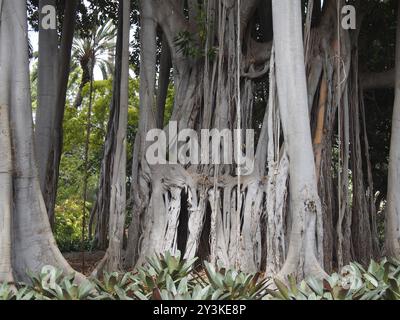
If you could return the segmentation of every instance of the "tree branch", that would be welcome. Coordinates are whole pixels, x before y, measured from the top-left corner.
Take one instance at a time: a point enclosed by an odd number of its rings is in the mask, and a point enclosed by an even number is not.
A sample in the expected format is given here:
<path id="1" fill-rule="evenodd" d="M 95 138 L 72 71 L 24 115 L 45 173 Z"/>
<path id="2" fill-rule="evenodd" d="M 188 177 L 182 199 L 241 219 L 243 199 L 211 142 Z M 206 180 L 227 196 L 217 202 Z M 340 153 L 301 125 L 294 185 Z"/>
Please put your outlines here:
<path id="1" fill-rule="evenodd" d="M 246 0 L 241 2 L 241 39 L 243 39 L 243 37 L 247 28 L 248 22 L 255 12 L 257 7 L 260 2 L 260 0 Z"/>
<path id="2" fill-rule="evenodd" d="M 172 58 L 176 60 L 178 53 L 175 46 L 175 40 L 179 32 L 188 31 L 192 31 L 193 34 L 195 30 L 190 25 L 183 14 L 183 10 L 176 1 L 166 0 L 152 0 L 153 9 L 155 13 L 157 22 L 162 28 L 168 42 L 171 52 Z"/>
<path id="3" fill-rule="evenodd" d="M 245 68 L 249 68 L 251 64 L 252 65 L 262 65 L 268 62 L 270 58 L 271 54 L 272 45 L 272 41 L 268 42 L 258 42 L 253 39 L 249 40 L 248 52 L 245 59 Z"/>

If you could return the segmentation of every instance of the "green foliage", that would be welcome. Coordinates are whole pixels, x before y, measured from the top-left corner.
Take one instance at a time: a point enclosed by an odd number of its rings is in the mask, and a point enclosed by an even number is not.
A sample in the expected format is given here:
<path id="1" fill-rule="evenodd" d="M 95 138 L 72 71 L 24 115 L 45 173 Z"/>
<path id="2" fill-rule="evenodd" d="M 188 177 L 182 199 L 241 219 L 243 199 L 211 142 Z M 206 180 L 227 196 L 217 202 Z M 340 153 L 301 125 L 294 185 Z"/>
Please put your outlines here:
<path id="1" fill-rule="evenodd" d="M 179 49 L 179 50 L 184 56 L 196 58 L 200 55 L 200 51 L 198 47 L 195 44 L 194 36 L 188 31 L 180 31 L 175 39 L 175 44 Z"/>
<path id="2" fill-rule="evenodd" d="M 191 288 L 188 284 L 187 278 L 183 278 L 179 283 L 172 282 L 174 281 L 169 280 L 166 288 L 160 291 L 158 289 L 152 297 L 158 300 L 209 300 L 212 294 L 211 286 L 202 286 L 198 284 Z"/>
<path id="3" fill-rule="evenodd" d="M 145 266 L 141 267 L 137 273 L 104 273 L 102 279 L 89 279 L 79 282 L 74 274 L 64 275 L 62 271 L 47 266 L 37 275 L 29 274 L 30 284 L 17 284 L 13 286 L 6 284 L 0 284 L 0 300 L 257 300 L 261 299 L 284 300 L 400 300 L 400 261 L 394 260 L 383 260 L 380 264 L 373 261 L 366 270 L 358 264 L 353 263 L 343 268 L 340 274 L 335 273 L 325 279 L 309 278 L 297 284 L 295 277 L 288 277 L 286 284 L 277 279 L 262 279 L 260 274 L 246 274 L 231 270 L 218 270 L 209 263 L 205 263 L 205 275 L 199 275 L 195 270 L 194 266 L 196 259 L 190 261 L 182 259 L 179 252 L 176 256 L 167 253 L 149 258 Z M 275 283 L 274 289 L 270 284 Z"/>
<path id="4" fill-rule="evenodd" d="M 79 251 L 81 248 L 82 216 L 83 201 L 79 199 L 67 199 L 60 204 L 56 206 L 56 210 L 57 214 L 55 218 L 56 220 L 55 222 L 56 226 L 54 234 L 58 245 L 61 251 L 68 252 Z M 85 246 L 87 250 L 90 248 L 90 244 L 88 242 Z"/>
<path id="5" fill-rule="evenodd" d="M 32 289 L 27 286 L 23 285 L 21 285 L 17 288 L 14 286 L 9 285 L 4 283 L 0 285 L 0 301 L 17 300 L 32 300 L 34 297 L 34 293 Z"/>
<path id="6" fill-rule="evenodd" d="M 373 262 L 372 260 L 367 270 L 357 263 L 351 263 L 350 265 L 343 268 L 340 274 L 336 273 L 324 279 L 309 278 L 298 285 L 294 277 L 289 277 L 286 285 L 278 279 L 273 280 L 277 289 L 268 291 L 272 299 L 283 300 L 400 300 L 400 262 L 395 260 L 389 261 L 385 259 L 380 263 Z"/>
<path id="7" fill-rule="evenodd" d="M 214 266 L 205 261 L 205 268 L 208 282 L 210 282 L 213 293 L 211 297 L 212 300 L 261 300 L 266 294 L 268 280 L 266 279 L 260 280 L 260 274 L 247 274 L 231 270 L 226 271 L 224 270 L 216 271 Z"/>
<path id="8" fill-rule="evenodd" d="M 179 52 L 181 52 L 185 57 L 189 57 L 195 59 L 203 58 L 207 55 L 210 60 L 213 60 L 216 54 L 216 48 L 211 48 L 206 53 L 202 46 L 197 43 L 199 42 L 195 39 L 195 35 L 187 31 L 180 31 L 175 39 L 175 44 L 177 47 Z"/>
<path id="9" fill-rule="evenodd" d="M 160 290 L 171 289 L 175 287 L 175 285 L 182 282 L 182 287 L 192 288 L 195 284 L 195 281 L 191 274 L 194 268 L 194 264 L 197 259 L 187 260 L 181 259 L 181 254 L 178 252 L 176 256 L 171 255 L 169 252 L 164 255 L 156 255 L 147 259 L 147 263 L 143 267 L 139 267 L 137 273 L 134 278 L 134 290 L 141 293 L 145 297 L 151 297 Z"/>
<path id="10" fill-rule="evenodd" d="M 0 285 L 0 299 L 9 300 L 23 299 L 28 300 L 211 300 L 227 300 L 260 299 L 265 291 L 265 280 L 258 281 L 259 275 L 246 275 L 239 272 L 229 271 L 217 271 L 208 264 L 206 276 L 199 276 L 193 267 L 197 259 L 188 260 L 182 259 L 180 253 L 174 256 L 169 253 L 162 255 L 157 255 L 147 259 L 147 263 L 135 273 L 120 274 L 116 273 L 104 273 L 102 279 L 88 279 L 80 283 L 74 274 L 64 275 L 62 271 L 47 266 L 37 275 L 29 274 L 30 285 L 17 284 L 15 290 L 9 285 Z"/>
<path id="11" fill-rule="evenodd" d="M 76 251 L 81 249 L 82 216 L 83 204 L 82 196 L 83 192 L 82 188 L 84 175 L 84 154 L 87 111 L 89 100 L 89 83 L 83 89 L 83 105 L 79 108 L 67 105 L 64 118 L 64 141 L 63 152 L 61 160 L 56 209 L 55 237 L 62 252 Z M 111 79 L 94 82 L 92 124 L 90 139 L 89 159 L 88 200 L 86 204 L 87 212 L 91 210 L 96 195 L 104 146 L 104 142 L 106 137 L 113 83 Z M 137 130 L 138 120 L 138 80 L 130 80 L 130 91 L 128 117 L 128 154 L 132 154 L 134 139 Z M 90 249 L 90 243 L 86 242 L 85 247 Z M 71 97 L 76 96 L 71 93 Z"/>
<path id="12" fill-rule="evenodd" d="M 218 50 L 214 47 L 208 48 L 206 52 L 206 46 L 208 33 L 208 29 L 213 29 L 212 27 L 213 23 L 211 21 L 207 21 L 207 14 L 202 6 L 198 8 L 196 17 L 197 31 L 196 33 L 192 33 L 186 30 L 179 32 L 175 39 L 175 44 L 178 49 L 185 57 L 189 57 L 195 59 L 203 58 L 207 56 L 212 61 L 215 57 Z"/>
<path id="13" fill-rule="evenodd" d="M 78 284 L 78 282 L 74 274 L 64 276 L 62 271 L 54 268 L 44 267 L 41 273 L 38 275 L 29 274 L 32 285 L 28 287 L 32 295 L 32 298 L 36 300 L 86 300 L 93 299 L 96 295 L 95 286 L 90 280 L 86 280 Z"/>
<path id="14" fill-rule="evenodd" d="M 133 275 L 130 273 L 123 274 L 123 275 L 116 272 L 110 273 L 104 272 L 102 281 L 95 279 L 93 280 L 100 295 L 95 299 L 100 300 L 133 300 L 135 296 L 132 286 L 133 281 Z"/>
<path id="15" fill-rule="evenodd" d="M 55 237 L 62 252 L 76 251 L 81 249 L 81 234 L 83 202 L 82 198 L 83 192 L 84 164 L 85 138 L 90 86 L 86 84 L 82 91 L 83 99 L 82 107 L 76 108 L 67 104 L 63 124 L 64 130 L 64 139 L 63 152 L 61 160 L 56 209 Z M 90 212 L 97 193 L 101 163 L 103 157 L 104 143 L 106 138 L 112 95 L 113 79 L 94 81 L 93 88 L 93 101 L 92 124 L 90 139 L 89 160 L 88 198 L 86 204 L 87 212 Z M 127 143 L 127 154 L 132 156 L 134 142 L 138 127 L 139 115 L 139 80 L 131 79 L 129 83 L 129 98 Z M 174 89 L 171 85 L 168 91 L 165 114 L 167 121 L 171 116 L 174 99 Z M 73 101 L 78 86 L 71 85 L 69 100 Z M 131 176 L 131 166 L 127 165 L 127 176 Z M 88 241 L 84 246 L 88 249 L 92 246 Z M 130 221 L 129 215 L 126 220 L 128 225 Z M 129 178 L 126 187 L 129 191 Z"/>
<path id="16" fill-rule="evenodd" d="M 0 286 L 0 300 L 4 301 L 5 300 L 14 300 L 15 296 L 15 292 L 11 286 L 5 283 L 1 285 Z"/>

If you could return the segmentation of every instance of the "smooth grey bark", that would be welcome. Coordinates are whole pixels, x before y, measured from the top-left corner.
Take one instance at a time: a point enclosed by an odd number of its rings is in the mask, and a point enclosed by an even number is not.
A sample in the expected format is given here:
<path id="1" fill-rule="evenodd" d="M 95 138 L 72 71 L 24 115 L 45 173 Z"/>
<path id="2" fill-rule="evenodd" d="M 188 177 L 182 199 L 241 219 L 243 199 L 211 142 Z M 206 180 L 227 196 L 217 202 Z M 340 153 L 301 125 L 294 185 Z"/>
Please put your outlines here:
<path id="1" fill-rule="evenodd" d="M 396 45 L 396 51 L 395 84 L 395 97 L 392 124 L 392 130 L 389 161 L 388 186 L 386 219 L 385 236 L 385 252 L 387 256 L 400 258 L 400 197 L 399 193 L 400 187 L 400 119 L 400 23 L 397 24 Z M 400 19 L 400 7 L 399 5 L 398 14 L 398 19 Z"/>
<path id="2" fill-rule="evenodd" d="M 89 225 L 89 237 L 92 238 L 93 227 L 95 227 L 94 234 L 94 246 L 105 251 L 108 247 L 109 223 L 110 212 L 111 186 L 111 180 L 113 173 L 112 165 L 114 160 L 117 140 L 116 136 L 119 128 L 120 98 L 121 89 L 122 55 L 123 27 L 122 14 L 122 4 L 119 8 L 119 14 L 116 50 L 112 100 L 111 102 L 109 119 L 107 127 L 107 134 L 104 146 L 103 158 L 101 166 L 99 186 L 95 203 L 92 210 Z"/>
<path id="3" fill-rule="evenodd" d="M 294 273 L 299 278 L 311 275 L 324 276 L 325 274 L 318 261 L 317 255 L 321 253 L 322 248 L 316 248 L 316 229 L 317 215 L 321 210 L 321 206 L 317 188 L 315 167 L 312 144 L 308 106 L 306 80 L 304 61 L 304 49 L 302 35 L 302 21 L 300 3 L 295 4 L 289 0 L 272 0 L 273 11 L 274 39 L 276 51 L 277 88 L 282 124 L 290 162 L 289 170 L 290 174 L 290 209 L 293 222 L 290 238 L 288 253 L 285 263 L 280 273 L 281 278 Z"/>
<path id="4" fill-rule="evenodd" d="M 135 138 L 134 153 L 132 165 L 132 184 L 130 193 L 131 200 L 133 204 L 132 221 L 129 227 L 129 238 L 126 252 L 125 265 L 127 268 L 131 268 L 138 264 L 142 264 L 146 257 L 152 254 L 152 247 L 143 244 L 143 234 L 150 232 L 145 229 L 151 228 L 152 215 L 149 196 L 150 192 L 148 181 L 151 181 L 150 172 L 150 168 L 144 159 L 145 155 L 145 136 L 147 131 L 156 127 L 156 120 L 152 112 L 155 102 L 155 84 L 156 80 L 155 76 L 156 66 L 156 25 L 154 7 L 153 1 L 148 1 L 140 0 L 141 23 L 140 34 L 141 40 L 140 75 L 140 89 L 139 93 L 140 97 L 139 110 L 139 128 L 138 133 Z M 144 218 L 144 213 L 148 206 L 150 214 Z M 156 218 L 161 220 L 161 217 Z"/>
<path id="5" fill-rule="evenodd" d="M 58 68 L 58 40 L 57 29 L 44 29 L 42 23 L 39 23 L 39 46 L 38 69 L 38 86 L 37 93 L 38 105 L 36 114 L 35 133 L 35 149 L 38 168 L 40 185 L 42 192 L 45 192 L 47 175 L 47 168 L 50 155 L 55 121 L 55 114 L 57 94 Z M 41 22 L 43 18 L 42 7 L 49 5 L 56 7 L 56 0 L 39 0 L 39 21 Z"/>
<path id="6" fill-rule="evenodd" d="M 52 142 L 47 163 L 47 169 L 45 187 L 42 191 L 49 218 L 51 225 L 54 225 L 56 200 L 59 174 L 59 169 L 63 144 L 63 123 L 68 83 L 71 58 L 71 52 L 75 27 L 75 17 L 77 10 L 78 4 L 80 0 L 68 0 L 65 4 L 61 41 L 59 51 L 59 58 L 57 86 L 55 107 L 55 116 L 52 134 Z"/>
<path id="7" fill-rule="evenodd" d="M 120 0 L 119 4 L 122 8 L 122 17 L 120 18 L 122 22 L 122 47 L 120 76 L 115 79 L 117 82 L 119 96 L 118 101 L 116 124 L 115 147 L 112 160 L 112 169 L 110 178 L 110 196 L 109 241 L 108 249 L 104 258 L 100 265 L 106 270 L 110 271 L 123 270 L 123 239 L 125 223 L 126 207 L 126 166 L 127 156 L 126 152 L 127 142 L 127 127 L 128 115 L 129 93 L 129 61 L 130 7 L 130 0 Z"/>
<path id="8" fill-rule="evenodd" d="M 26 3 L 19 1 L 5 0 L 1 2 L 0 21 L 0 103 L 2 112 L 1 119 L 2 128 L 7 129 L 7 110 L 9 115 L 10 136 L 2 135 L 1 140 L 5 147 L 12 144 L 12 152 L 7 156 L 1 158 L 1 166 L 7 165 L 10 154 L 12 159 L 12 177 L 11 181 L 13 193 L 12 198 L 2 204 L 0 211 L 0 219 L 6 223 L 2 227 L 5 232 L 0 239 L 1 254 L 0 259 L 0 265 L 3 269 L 2 277 L 4 277 L 4 265 L 7 270 L 5 280 L 10 280 L 9 275 L 11 271 L 16 281 L 27 280 L 26 271 L 39 272 L 44 265 L 52 265 L 69 273 L 73 271 L 58 249 L 52 234 L 40 187 L 34 152 L 32 111 L 31 104 L 28 55 Z M 12 254 L 10 269 L 9 262 L 9 250 Z M 11 232 L 11 239 L 7 241 L 7 232 Z M 11 244 L 11 250 L 7 249 Z M 7 188 L 7 184 L 3 185 Z"/>
<path id="9" fill-rule="evenodd" d="M 0 148 L 2 151 L 0 154 L 0 231 L 0 282 L 13 282 L 12 268 L 12 264 L 11 260 L 12 256 L 11 248 L 12 224 L 12 218 L 11 214 L 12 210 L 12 168 L 11 147 L 10 126 L 8 105 L 0 104 Z M 7 79 L 0 79 L 0 83 L 5 86 L 0 86 L 0 97 L 4 97 L 8 88 L 6 84 Z M 2 75 L 7 74 L 6 68 L 1 68 Z M 0 66 L 4 66 L 3 65 L 0 60 Z"/>

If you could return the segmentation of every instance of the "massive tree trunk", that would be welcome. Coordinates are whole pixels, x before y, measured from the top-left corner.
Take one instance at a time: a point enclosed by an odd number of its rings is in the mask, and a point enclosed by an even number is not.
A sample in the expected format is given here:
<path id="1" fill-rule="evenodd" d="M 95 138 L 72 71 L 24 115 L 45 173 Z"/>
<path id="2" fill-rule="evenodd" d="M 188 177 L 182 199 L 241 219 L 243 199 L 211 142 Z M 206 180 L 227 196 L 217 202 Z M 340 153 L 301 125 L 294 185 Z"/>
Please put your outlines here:
<path id="1" fill-rule="evenodd" d="M 175 97 L 173 114 L 165 130 L 172 149 L 180 149 L 187 141 L 177 136 L 176 130 L 192 129 L 201 136 L 201 129 L 233 130 L 240 128 L 244 138 L 247 129 L 252 129 L 253 82 L 267 73 L 271 43 L 259 43 L 245 36 L 251 27 L 249 20 L 254 13 L 258 2 L 254 1 L 239 2 L 235 1 L 205 2 L 201 8 L 207 18 L 203 25 L 188 22 L 184 16 L 183 11 L 171 1 L 141 1 L 141 35 L 142 53 L 141 57 L 140 124 L 135 147 L 132 190 L 133 207 L 133 220 L 130 226 L 126 262 L 128 267 L 141 264 L 147 256 L 157 252 L 182 250 L 186 259 L 198 255 L 215 263 L 219 261 L 226 267 L 236 267 L 246 271 L 256 271 L 261 269 L 262 233 L 261 222 L 264 217 L 266 191 L 268 186 L 266 174 L 267 146 L 259 146 L 258 156 L 265 160 L 258 162 L 257 169 L 246 175 L 244 166 L 222 162 L 218 164 L 208 162 L 200 165 L 190 162 L 186 165 L 174 163 L 170 164 L 148 165 L 145 155 L 149 143 L 145 141 L 147 132 L 161 124 L 155 117 L 156 27 L 160 26 L 168 42 L 173 62 Z M 194 52 L 178 46 L 179 38 L 185 32 L 193 35 Z M 227 138 L 234 145 L 235 155 L 251 151 L 252 143 L 249 139 L 245 148 L 238 149 L 236 132 Z M 278 222 L 280 229 L 273 235 L 278 238 L 283 234 L 284 224 L 282 216 Z M 195 35 L 198 29 L 205 30 L 206 37 L 198 39 Z M 266 115 L 263 128 L 264 135 L 268 133 Z M 226 147 L 218 140 L 217 147 L 223 152 Z M 285 194 L 286 181 L 283 177 L 281 192 Z M 280 206 L 285 197 L 278 195 Z M 200 245 L 203 238 L 208 242 L 206 246 Z"/>
<path id="2" fill-rule="evenodd" d="M 272 38 L 271 1 L 204 1 L 195 9 L 203 12 L 203 22 L 194 22 L 194 13 L 184 11 L 179 1 L 141 1 L 141 45 L 140 122 L 134 150 L 131 197 L 133 209 L 126 255 L 126 266 L 130 268 L 143 262 L 146 256 L 156 252 L 182 250 L 186 259 L 195 256 L 247 271 L 265 270 L 276 275 L 284 265 L 281 275 L 295 272 L 300 277 L 313 273 L 323 276 L 322 267 L 329 271 L 356 258 L 363 263 L 378 254 L 375 210 L 371 205 L 373 201 L 371 170 L 365 125 L 362 92 L 358 85 L 358 32 L 341 30 L 340 8 L 344 1 L 325 0 L 322 9 L 320 1 L 309 1 L 305 26 L 305 43 L 303 47 L 300 4 L 275 2 L 276 14 L 283 17 L 276 22 L 275 41 L 278 72 L 281 78 L 276 79 L 275 60 L 271 58 L 271 43 L 265 42 Z M 192 138 L 179 136 L 175 131 L 189 129 L 201 136 L 201 129 L 233 130 L 254 128 L 252 118 L 256 84 L 260 80 L 269 96 L 258 140 L 254 172 L 245 176 L 238 175 L 239 166 L 233 163 L 179 164 L 170 153 L 188 144 Z M 164 129 L 170 149 L 167 153 L 169 164 L 152 165 L 147 162 L 146 153 L 150 144 L 145 138 L 149 131 L 162 125 L 164 119 L 160 96 L 165 96 L 166 72 L 163 77 L 163 86 L 156 87 L 157 28 L 161 28 L 171 53 L 175 94 L 174 107 L 171 119 Z M 288 191 L 289 167 L 295 176 Z M 294 115 L 302 121 L 300 130 L 296 129 L 300 124 L 287 117 Z M 244 143 L 241 152 L 251 151 L 251 143 Z M 299 100 L 294 113 L 290 109 L 295 98 Z M 292 84 L 285 80 L 284 73 L 297 81 Z M 269 91 L 265 77 L 269 70 Z M 229 138 L 236 145 L 236 133 Z M 337 161 L 335 149 L 338 143 L 339 157 Z M 218 143 L 218 147 L 223 152 L 224 144 Z M 293 143 L 292 130 L 297 133 Z M 282 140 L 281 123 L 285 132 Z M 299 72 L 305 68 L 305 76 Z M 356 190 L 351 191 L 351 182 Z"/>
<path id="3" fill-rule="evenodd" d="M 395 97 L 393 113 L 391 142 L 389 163 L 388 184 L 388 192 L 387 197 L 388 205 L 386 213 L 385 246 L 386 255 L 392 257 L 400 258 L 400 197 L 399 193 L 400 187 L 400 108 L 400 25 L 399 21 L 400 17 L 400 7 L 399 5 L 398 14 L 398 18 L 396 42 L 396 57 L 395 86 Z"/>
<path id="4" fill-rule="evenodd" d="M 52 265 L 60 268 L 69 273 L 73 271 L 64 259 L 58 249 L 52 234 L 39 183 L 38 174 L 34 156 L 32 116 L 30 89 L 28 56 L 26 2 L 5 0 L 0 2 L 0 111 L 1 127 L 0 140 L 3 154 L 0 160 L 1 175 L 2 195 L 0 210 L 1 231 L 0 256 L 0 281 L 9 281 L 13 278 L 18 281 L 27 279 L 26 271 L 38 272 L 45 265 Z"/>
<path id="5" fill-rule="evenodd" d="M 163 0 L 141 0 L 140 122 L 134 150 L 131 198 L 133 210 L 124 265 L 129 268 L 142 264 L 147 256 L 157 252 L 181 250 L 186 258 L 197 256 L 223 266 L 250 272 L 262 270 L 284 277 L 292 272 L 300 278 L 313 274 L 319 276 L 354 259 L 364 264 L 379 254 L 372 178 L 362 90 L 392 83 L 394 76 L 378 77 L 375 82 L 358 74 L 358 31 L 344 31 L 340 25 L 340 8 L 346 1 L 325 0 L 322 11 L 320 1 L 309 0 L 302 44 L 302 2 L 283 0 L 264 1 L 252 0 L 187 1 Z M 78 0 L 66 1 L 65 15 L 60 55 L 54 53 L 57 41 L 55 31 L 40 30 L 39 85 L 39 107 L 36 120 L 35 150 L 33 144 L 27 54 L 25 5 L 9 0 L 0 0 L 0 149 L 0 188 L 0 281 L 24 280 L 26 268 L 36 272 L 46 263 L 71 271 L 56 247 L 46 215 L 45 203 L 52 222 L 62 144 L 62 126 L 75 13 Z M 101 173 L 100 188 L 93 216 L 99 245 L 109 250 L 96 271 L 122 269 L 126 195 L 126 138 L 129 68 L 129 0 L 121 0 L 113 99 Z M 397 64 L 396 77 L 396 97 L 393 119 L 386 234 L 387 255 L 400 256 L 398 201 L 398 167 L 399 73 Z M 255 128 L 252 116 L 257 82 L 261 82 L 269 97 L 261 124 L 253 170 L 220 156 L 219 162 L 213 163 L 208 151 L 217 149 L 239 159 L 252 152 L 254 141 L 244 139 L 247 129 Z M 175 96 L 172 116 L 164 131 L 170 148 L 165 155 L 170 164 L 151 164 L 146 155 L 152 145 L 145 139 L 149 131 L 162 126 L 172 61 Z M 195 132 L 204 139 L 202 129 L 228 130 L 228 134 L 201 151 L 201 165 L 185 156 Z M 163 35 L 159 81 L 156 87 L 157 57 L 157 34 Z M 40 6 L 56 4 L 54 0 L 40 0 Z M 184 150 L 176 160 L 173 151 Z M 274 47 L 270 42 L 274 23 Z M 38 158 L 38 171 L 35 166 L 34 151 Z M 60 59 L 60 69 L 55 68 L 56 59 Z M 233 144 L 232 150 L 225 145 L 227 141 Z"/>

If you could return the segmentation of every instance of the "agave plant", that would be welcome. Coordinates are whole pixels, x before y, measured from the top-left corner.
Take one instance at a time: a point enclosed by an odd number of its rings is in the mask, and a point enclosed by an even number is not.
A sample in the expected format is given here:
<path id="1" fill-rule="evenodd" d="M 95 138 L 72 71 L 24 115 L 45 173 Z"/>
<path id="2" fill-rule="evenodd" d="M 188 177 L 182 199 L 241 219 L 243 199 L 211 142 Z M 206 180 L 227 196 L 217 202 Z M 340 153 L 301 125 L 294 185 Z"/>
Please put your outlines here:
<path id="1" fill-rule="evenodd" d="M 15 290 L 11 285 L 4 283 L 0 285 L 0 300 L 15 300 Z"/>
<path id="2" fill-rule="evenodd" d="M 65 276 L 62 270 L 57 269 L 50 266 L 45 266 L 39 274 L 35 275 L 31 273 L 28 273 L 32 284 L 28 286 L 27 293 L 32 294 L 32 298 L 39 300 L 86 300 L 95 298 L 97 294 L 95 290 L 95 285 L 89 279 L 78 284 L 75 278 L 75 274 L 72 274 Z"/>
<path id="3" fill-rule="evenodd" d="M 277 279 L 273 280 L 275 285 L 274 291 L 269 285 L 272 280 L 262 279 L 260 274 L 247 274 L 231 270 L 217 269 L 209 263 L 205 263 L 205 275 L 198 275 L 194 268 L 195 259 L 188 261 L 181 259 L 180 252 L 175 256 L 167 253 L 149 258 L 146 265 L 140 268 L 137 274 L 104 273 L 103 279 L 89 279 L 80 283 L 76 281 L 74 274 L 64 276 L 61 270 L 46 266 L 38 275 L 30 274 L 31 284 L 0 285 L 0 300 L 151 300 L 256 300 L 260 299 L 293 300 L 400 300 L 400 262 L 394 259 L 384 260 L 380 263 L 372 261 L 367 269 L 356 263 L 352 263 L 342 269 L 340 273 L 335 273 L 323 279 L 309 278 L 297 284 L 296 277 L 289 276 L 285 283 Z"/>
<path id="4" fill-rule="evenodd" d="M 35 292 L 28 286 L 24 285 L 19 285 L 18 288 L 17 292 L 15 294 L 15 300 L 19 300 L 24 301 L 34 300 L 35 296 Z"/>
<path id="5" fill-rule="evenodd" d="M 178 251 L 174 257 L 171 253 L 167 252 L 163 255 L 156 255 L 147 259 L 148 265 L 148 270 L 150 270 L 156 274 L 166 273 L 171 276 L 173 280 L 181 279 L 189 275 L 192 271 L 194 267 L 194 263 L 198 260 L 195 258 L 190 260 L 186 260 L 181 258 L 181 253 Z"/>
<path id="6" fill-rule="evenodd" d="M 134 283 L 131 285 L 130 289 L 135 292 L 135 295 L 140 299 L 151 298 L 155 292 L 164 290 L 172 282 L 176 284 L 185 279 L 189 288 L 196 286 L 196 280 L 191 274 L 193 270 L 196 259 L 189 260 L 181 259 L 180 251 L 174 256 L 168 252 L 163 255 L 155 255 L 147 259 L 147 263 L 145 266 L 138 268 L 138 271 L 133 278 Z"/>
<path id="7" fill-rule="evenodd" d="M 288 277 L 287 285 L 278 279 L 273 280 L 277 290 L 268 290 L 271 299 L 286 300 L 400 300 L 400 261 L 384 259 L 380 264 L 372 260 L 368 269 L 364 269 L 359 263 L 352 263 L 342 269 L 339 275 L 335 273 L 325 279 L 309 278 L 303 281 L 298 285 L 294 277 Z"/>
<path id="8" fill-rule="evenodd" d="M 24 284 L 12 284 L 2 283 L 4 284 L 0 284 L 0 300 L 34 300 L 35 298 L 36 293 L 32 288 L 31 286 L 28 286 Z"/>
<path id="9" fill-rule="evenodd" d="M 28 270 L 27 274 L 30 279 L 31 283 L 30 288 L 34 294 L 34 298 L 40 300 L 49 300 L 54 297 L 54 293 L 53 289 L 57 286 L 62 282 L 64 278 L 63 271 L 57 269 L 50 266 L 44 266 L 39 274 L 34 274 Z"/>
<path id="10" fill-rule="evenodd" d="M 53 299 L 60 300 L 91 300 L 96 298 L 97 294 L 95 290 L 95 285 L 88 280 L 84 281 L 78 285 L 74 281 L 74 277 L 65 277 L 60 285 L 56 285 L 53 291 Z"/>
<path id="11" fill-rule="evenodd" d="M 208 285 L 209 286 L 203 286 L 199 284 L 194 286 L 189 286 L 187 278 L 183 278 L 180 282 L 177 283 L 173 281 L 171 277 L 167 276 L 166 289 L 160 290 L 154 290 L 152 300 L 209 300 L 212 292 L 212 287 Z"/>
<path id="12" fill-rule="evenodd" d="M 260 279 L 260 273 L 254 274 L 247 274 L 231 270 L 225 271 L 224 270 L 218 271 L 209 263 L 205 262 L 205 269 L 207 277 L 207 280 L 210 284 L 213 292 L 209 299 L 214 300 L 261 300 L 267 293 L 268 279 Z"/>
<path id="13" fill-rule="evenodd" d="M 268 290 L 269 295 L 269 299 L 278 300 L 354 300 L 358 300 L 357 296 L 362 294 L 358 291 L 352 291 L 348 288 L 344 288 L 341 284 L 341 280 L 339 274 L 334 274 L 326 279 L 309 278 L 303 281 L 298 285 L 295 277 L 289 275 L 287 285 L 278 279 L 274 279 L 274 283 L 276 287 L 276 290 Z"/>
<path id="14" fill-rule="evenodd" d="M 387 300 L 400 300 L 400 263 L 395 259 L 390 260 L 384 259 L 381 263 L 371 262 L 367 270 L 363 269 L 360 265 L 356 265 L 362 275 L 365 288 L 365 293 L 362 298 L 364 300 L 378 300 L 382 299 Z"/>
<path id="15" fill-rule="evenodd" d="M 99 300 L 132 300 L 136 297 L 132 290 L 132 284 L 134 280 L 132 273 L 121 274 L 116 272 L 110 273 L 104 272 L 103 277 L 101 281 L 97 279 L 93 279 L 94 284 L 95 283 L 100 294 L 96 299 Z"/>

